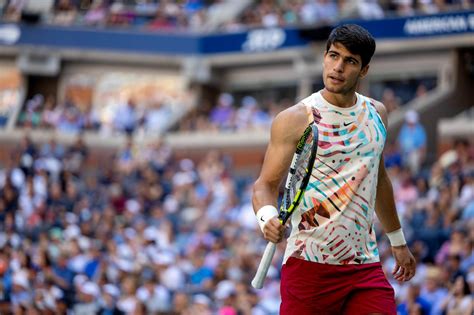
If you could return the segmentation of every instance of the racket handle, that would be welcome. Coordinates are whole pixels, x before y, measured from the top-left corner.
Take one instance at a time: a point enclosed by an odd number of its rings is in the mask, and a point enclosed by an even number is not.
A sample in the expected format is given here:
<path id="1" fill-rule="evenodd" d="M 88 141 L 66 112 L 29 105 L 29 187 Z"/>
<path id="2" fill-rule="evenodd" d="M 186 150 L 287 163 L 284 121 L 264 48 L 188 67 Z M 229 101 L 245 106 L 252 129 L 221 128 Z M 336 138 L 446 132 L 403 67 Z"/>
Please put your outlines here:
<path id="1" fill-rule="evenodd" d="M 251 283 L 254 288 L 257 289 L 261 289 L 265 280 L 268 271 L 272 261 L 274 255 L 276 250 L 276 244 L 271 242 L 269 242 L 266 247 L 260 262 L 255 276 Z"/>

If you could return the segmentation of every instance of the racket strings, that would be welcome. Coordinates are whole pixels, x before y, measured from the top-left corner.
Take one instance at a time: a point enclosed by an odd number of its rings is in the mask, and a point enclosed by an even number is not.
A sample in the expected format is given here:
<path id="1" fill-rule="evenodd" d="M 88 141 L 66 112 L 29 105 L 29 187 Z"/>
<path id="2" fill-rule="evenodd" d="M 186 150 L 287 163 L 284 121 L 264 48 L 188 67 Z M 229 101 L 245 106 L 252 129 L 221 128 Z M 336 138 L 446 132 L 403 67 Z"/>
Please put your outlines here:
<path id="1" fill-rule="evenodd" d="M 311 155 L 313 139 L 313 136 L 310 134 L 306 140 L 303 149 L 301 153 L 298 157 L 296 161 L 294 169 L 294 173 L 290 180 L 289 188 L 290 192 L 290 197 L 287 199 L 293 200 L 301 186 L 301 184 L 307 173 L 307 172 L 312 170 L 307 170 L 307 166 L 309 162 Z"/>
<path id="2" fill-rule="evenodd" d="M 301 189 L 302 184 L 308 172 L 312 171 L 307 169 L 311 156 L 313 145 L 313 133 L 306 133 L 307 137 L 304 142 L 302 149 L 296 156 L 295 160 L 290 169 L 290 176 L 287 183 L 282 200 L 282 204 L 280 208 L 280 218 L 287 218 L 291 213 L 293 209 L 291 206 L 295 201 L 298 193 Z"/>

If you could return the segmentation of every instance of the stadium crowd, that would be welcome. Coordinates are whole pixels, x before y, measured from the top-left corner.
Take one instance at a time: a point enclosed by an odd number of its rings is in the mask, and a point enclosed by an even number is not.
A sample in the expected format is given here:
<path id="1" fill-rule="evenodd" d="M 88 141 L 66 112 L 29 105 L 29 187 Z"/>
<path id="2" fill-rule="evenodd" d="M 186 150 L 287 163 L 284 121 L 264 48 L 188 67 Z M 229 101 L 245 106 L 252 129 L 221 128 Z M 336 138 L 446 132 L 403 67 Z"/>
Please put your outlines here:
<path id="1" fill-rule="evenodd" d="M 228 19 L 219 24 L 219 30 L 235 31 L 251 27 L 269 27 L 295 25 L 311 25 L 321 23 L 331 23 L 343 18 L 358 17 L 368 19 L 374 19 L 400 15 L 407 16 L 418 14 L 432 14 L 451 10 L 470 9 L 473 5 L 472 0 L 360 0 L 356 1 L 340 0 L 269 0 L 249 1 L 249 5 L 240 12 L 228 2 L 213 0 L 184 0 L 180 1 L 156 0 L 53 0 L 43 2 L 43 7 L 37 5 L 33 6 L 35 10 L 46 11 L 42 17 L 41 22 L 59 25 L 80 25 L 98 27 L 140 27 L 151 31 L 158 30 L 166 31 L 177 30 L 207 30 L 205 23 L 214 15 L 219 15 L 223 5 L 226 10 L 237 10 L 236 14 L 230 14 Z M 0 5 L 3 21 L 17 22 L 21 20 L 24 13 L 28 14 L 29 2 L 34 0 L 1 0 Z"/>
<path id="2" fill-rule="evenodd" d="M 144 145 L 133 143 L 132 138 L 110 159 L 92 160 L 90 151 L 80 135 L 72 146 L 66 147 L 52 139 L 46 143 L 32 143 L 27 134 L 7 163 L 0 168 L 0 313 L 31 314 L 232 314 L 277 314 L 279 305 L 279 273 L 284 244 L 280 244 L 264 289 L 256 291 L 249 286 L 265 244 L 254 216 L 251 204 L 251 185 L 254 179 L 234 174 L 231 158 L 211 150 L 202 160 L 177 159 L 168 144 L 160 142 Z M 418 159 L 417 168 L 413 168 L 410 154 L 427 144 L 415 113 L 407 115 L 407 130 L 397 143 L 389 144 L 385 154 L 386 163 L 393 182 L 397 206 L 409 244 L 418 261 L 417 276 L 410 283 L 398 283 L 389 275 L 393 264 L 389 246 L 380 226 L 376 223 L 381 261 L 395 290 L 399 314 L 472 314 L 474 285 L 474 144 L 462 139 L 454 142 L 452 148 L 430 165 L 422 158 Z M 413 131 L 419 141 L 406 144 Z"/>

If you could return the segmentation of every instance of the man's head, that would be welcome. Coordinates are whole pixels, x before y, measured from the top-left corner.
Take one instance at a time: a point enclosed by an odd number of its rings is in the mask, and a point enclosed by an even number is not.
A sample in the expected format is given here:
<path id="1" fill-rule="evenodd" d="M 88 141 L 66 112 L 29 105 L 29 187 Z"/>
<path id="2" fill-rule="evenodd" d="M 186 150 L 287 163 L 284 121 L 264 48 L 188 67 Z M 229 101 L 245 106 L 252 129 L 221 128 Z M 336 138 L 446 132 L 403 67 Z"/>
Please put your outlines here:
<path id="1" fill-rule="evenodd" d="M 358 25 L 352 24 L 348 24 L 339 26 L 332 30 L 326 44 L 326 53 L 330 50 L 331 46 L 337 43 L 342 45 L 352 54 L 361 56 L 361 68 L 363 68 L 370 63 L 370 61 L 375 52 L 376 46 L 375 40 L 369 32 L 364 28 Z"/>
<path id="2" fill-rule="evenodd" d="M 375 41 L 370 33 L 362 27 L 352 24 L 338 26 L 331 32 L 326 45 L 326 51 L 324 55 L 323 70 L 323 78 L 326 89 L 332 93 L 343 94 L 354 92 L 358 83 L 359 79 L 365 77 L 368 71 L 370 61 L 375 51 Z"/>

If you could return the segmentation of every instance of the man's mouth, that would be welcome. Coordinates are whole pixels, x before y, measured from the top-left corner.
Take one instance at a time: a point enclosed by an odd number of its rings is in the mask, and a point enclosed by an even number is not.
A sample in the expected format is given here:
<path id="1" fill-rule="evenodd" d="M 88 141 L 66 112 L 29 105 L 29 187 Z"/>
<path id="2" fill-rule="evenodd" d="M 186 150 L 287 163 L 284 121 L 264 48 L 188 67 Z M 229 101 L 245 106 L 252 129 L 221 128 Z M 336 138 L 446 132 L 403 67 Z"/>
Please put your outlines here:
<path id="1" fill-rule="evenodd" d="M 344 79 L 341 77 L 329 75 L 328 77 L 333 81 L 336 82 L 340 83 L 344 82 Z"/>

